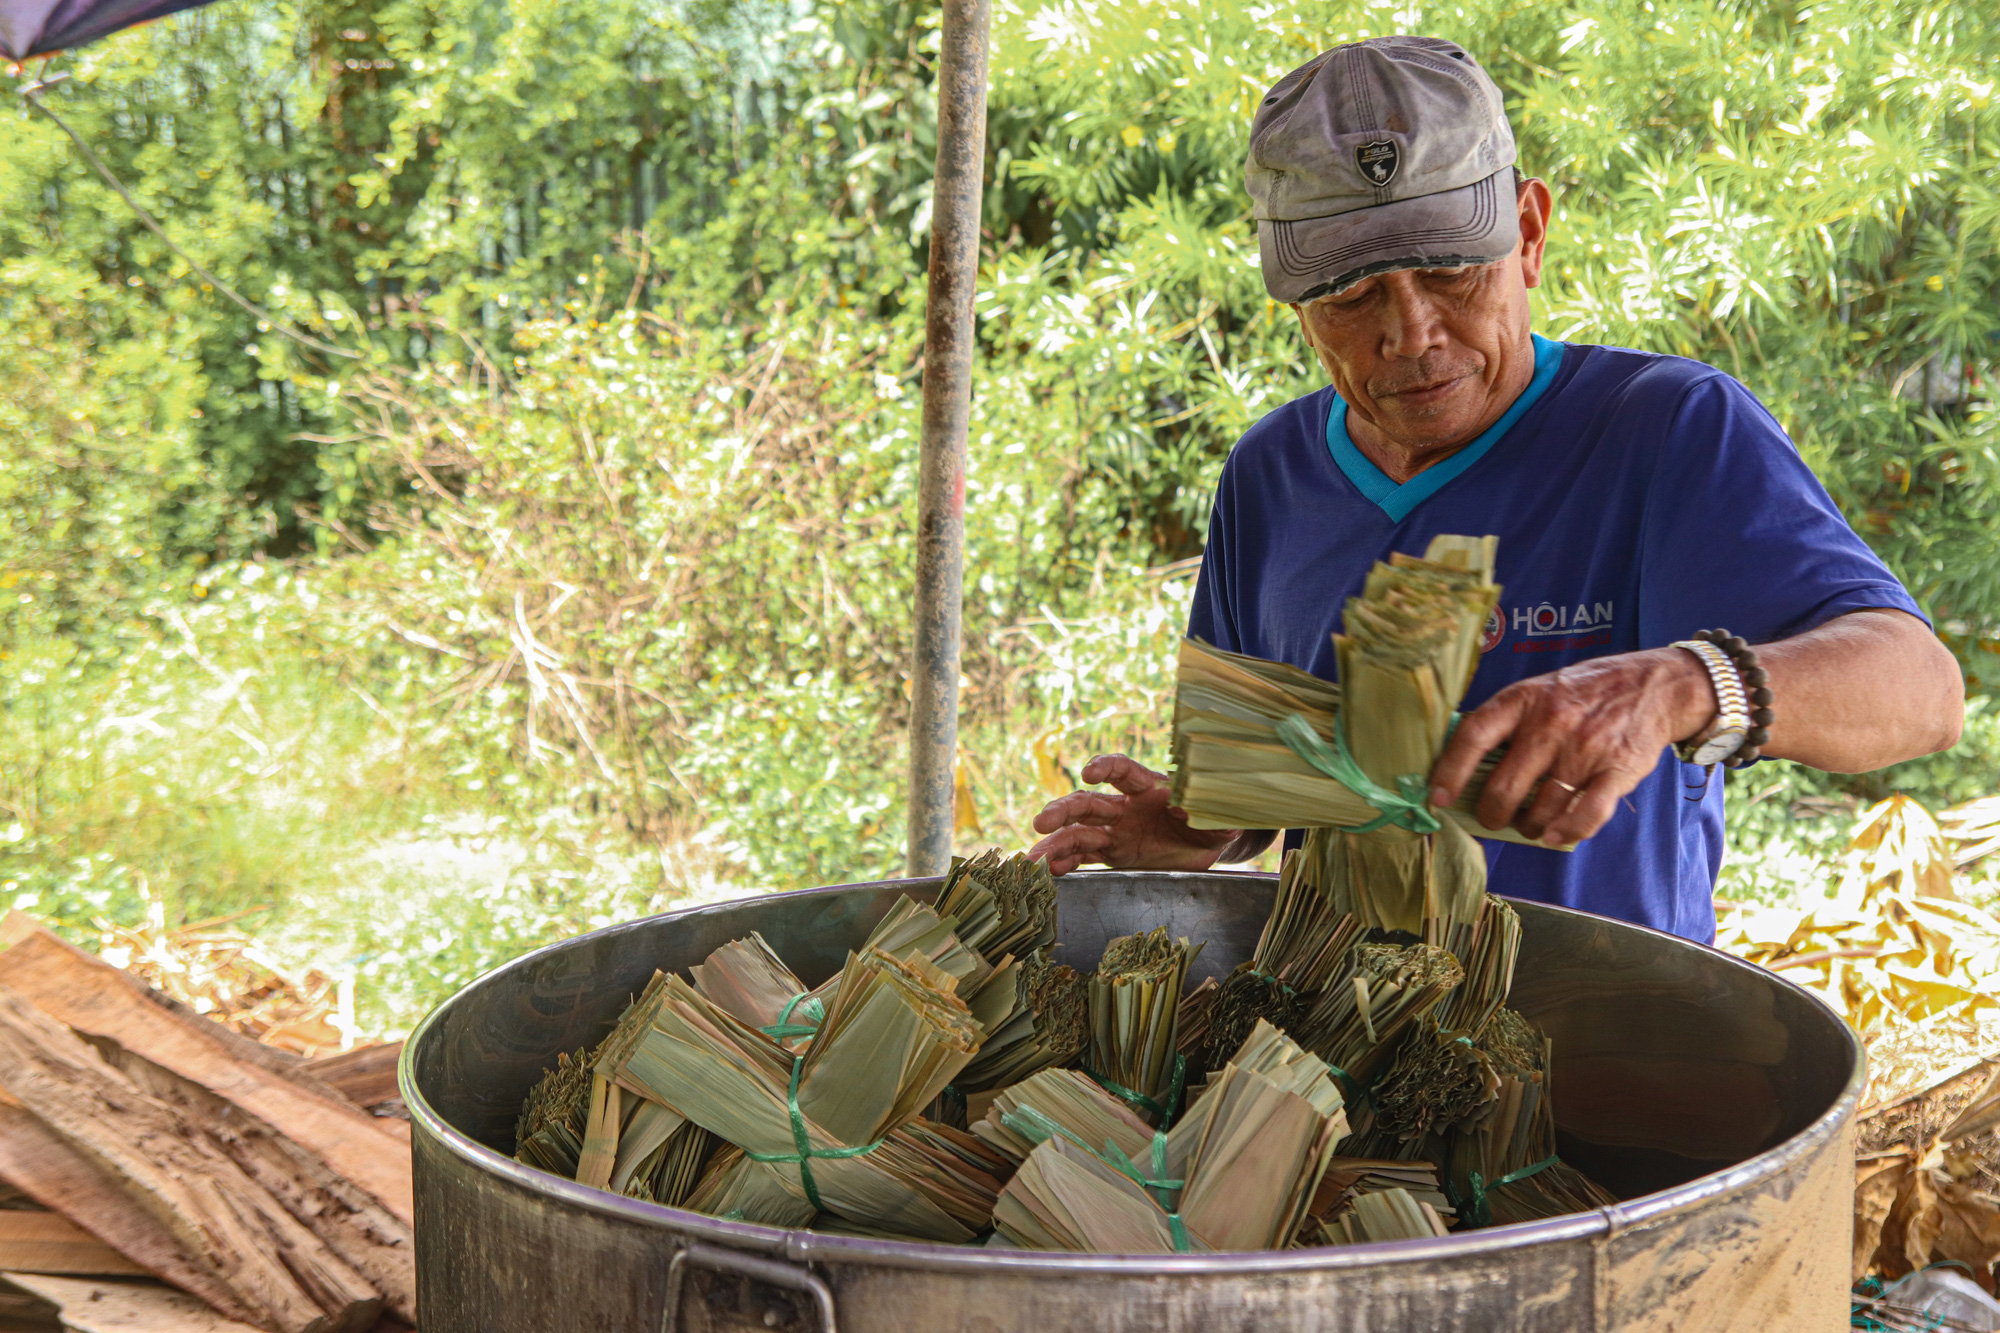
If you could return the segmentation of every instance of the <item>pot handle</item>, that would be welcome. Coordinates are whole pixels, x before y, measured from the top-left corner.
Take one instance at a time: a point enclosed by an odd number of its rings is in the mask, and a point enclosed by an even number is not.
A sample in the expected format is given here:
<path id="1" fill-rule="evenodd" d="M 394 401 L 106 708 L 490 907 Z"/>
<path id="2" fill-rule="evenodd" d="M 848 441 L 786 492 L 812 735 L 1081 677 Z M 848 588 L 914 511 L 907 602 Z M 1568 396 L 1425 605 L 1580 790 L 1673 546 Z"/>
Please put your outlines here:
<path id="1" fill-rule="evenodd" d="M 676 1333 L 680 1326 L 679 1311 L 688 1267 L 698 1266 L 746 1277 L 805 1293 L 815 1302 L 822 1333 L 838 1333 L 833 1293 L 826 1283 L 807 1268 L 700 1242 L 690 1242 L 676 1251 L 667 1269 L 665 1302 L 660 1333 Z"/>

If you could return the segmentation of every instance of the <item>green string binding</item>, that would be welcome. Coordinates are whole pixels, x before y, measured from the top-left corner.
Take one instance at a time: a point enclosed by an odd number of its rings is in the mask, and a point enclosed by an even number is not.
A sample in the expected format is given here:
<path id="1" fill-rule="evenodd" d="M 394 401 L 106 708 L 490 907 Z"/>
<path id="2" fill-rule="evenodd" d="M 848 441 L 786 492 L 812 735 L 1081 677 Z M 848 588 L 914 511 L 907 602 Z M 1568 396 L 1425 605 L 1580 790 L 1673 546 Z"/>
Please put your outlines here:
<path id="1" fill-rule="evenodd" d="M 827 1211 L 818 1192 L 810 1165 L 812 1159 L 850 1159 L 870 1153 L 881 1146 L 886 1139 L 855 1147 L 814 1149 L 811 1145 L 806 1123 L 798 1102 L 798 1092 L 804 1055 L 796 1055 L 794 1059 L 787 1096 L 791 1127 L 796 1154 L 763 1154 L 744 1149 L 744 1156 L 759 1163 L 796 1164 L 808 1200 L 818 1211 Z"/>
<path id="2" fill-rule="evenodd" d="M 1398 790 L 1392 791 L 1374 782 L 1353 759 L 1346 742 L 1344 721 L 1334 727 L 1334 745 L 1329 747 L 1301 714 L 1293 713 L 1276 724 L 1277 735 L 1293 752 L 1319 772 L 1349 788 L 1379 812 L 1376 818 L 1353 827 L 1332 826 L 1343 832 L 1361 834 L 1392 824 L 1419 834 L 1435 834 L 1442 824 L 1428 804 L 1428 777 L 1418 774 L 1400 774 L 1396 779 Z"/>
<path id="3" fill-rule="evenodd" d="M 815 1035 L 825 1018 L 823 1002 L 808 992 L 802 992 L 790 998 L 775 1024 L 758 1028 L 759 1032 L 780 1041 L 795 1037 Z M 790 1022 L 793 1012 L 803 1001 L 804 1007 L 801 1013 L 803 1021 L 796 1024 Z"/>
<path id="4" fill-rule="evenodd" d="M 1184 1179 L 1166 1178 L 1167 1133 L 1163 1130 L 1156 1131 L 1152 1139 L 1150 1176 L 1107 1138 L 1102 1152 L 1092 1149 L 1074 1134 L 1035 1108 L 1025 1106 L 1002 1114 L 1002 1124 L 1038 1145 L 1051 1137 L 1060 1137 L 1123 1174 L 1155 1196 L 1155 1201 L 1166 1215 L 1176 1253 L 1188 1253 L 1192 1247 L 1191 1237 L 1178 1211 L 1171 1207 L 1168 1195 L 1185 1187 Z"/>
<path id="5" fill-rule="evenodd" d="M 1165 1194 L 1184 1188 L 1185 1180 L 1166 1178 L 1167 1135 L 1165 1131 L 1156 1131 L 1151 1142 L 1151 1178 L 1147 1177 L 1116 1145 L 1108 1140 L 1105 1145 L 1105 1155 L 1112 1165 L 1130 1177 L 1144 1189 L 1159 1192 L 1156 1200 L 1167 1218 L 1175 1252 L 1186 1253 L 1192 1249 L 1191 1239 L 1179 1211 L 1171 1206 Z"/>
<path id="6" fill-rule="evenodd" d="M 1085 1066 L 1080 1070 L 1106 1091 L 1128 1104 L 1146 1111 L 1159 1119 L 1162 1128 L 1170 1127 L 1180 1108 L 1185 1089 L 1186 1063 L 1183 1055 L 1176 1052 L 1168 1097 L 1164 1103 L 1117 1083 Z"/>
<path id="7" fill-rule="evenodd" d="M 1269 984 L 1279 989 L 1285 998 L 1289 999 L 1297 997 L 1299 993 L 1297 989 L 1277 975 L 1252 964 L 1245 969 L 1245 974 L 1250 977 Z"/>
<path id="8" fill-rule="evenodd" d="M 1461 1215 L 1468 1217 L 1472 1228 L 1489 1226 L 1492 1220 L 1489 1199 L 1489 1188 L 1478 1171 L 1472 1171 L 1467 1174 L 1470 1191 L 1469 1208 L 1461 1211 Z M 1553 1154 L 1545 1159 L 1504 1175 L 1493 1183 L 1490 1189 L 1494 1190 L 1526 1179 L 1556 1164 L 1560 1158 Z M 1461 1205 L 1454 1192 L 1448 1189 L 1455 1210 L 1461 1210 Z"/>
<path id="9" fill-rule="evenodd" d="M 1325 1062 L 1330 1074 L 1341 1087 L 1344 1105 L 1358 1108 L 1364 1106 L 1371 1110 L 1375 1109 L 1373 1094 L 1373 1085 L 1363 1087 L 1355 1077 L 1339 1066 L 1330 1062 Z"/>

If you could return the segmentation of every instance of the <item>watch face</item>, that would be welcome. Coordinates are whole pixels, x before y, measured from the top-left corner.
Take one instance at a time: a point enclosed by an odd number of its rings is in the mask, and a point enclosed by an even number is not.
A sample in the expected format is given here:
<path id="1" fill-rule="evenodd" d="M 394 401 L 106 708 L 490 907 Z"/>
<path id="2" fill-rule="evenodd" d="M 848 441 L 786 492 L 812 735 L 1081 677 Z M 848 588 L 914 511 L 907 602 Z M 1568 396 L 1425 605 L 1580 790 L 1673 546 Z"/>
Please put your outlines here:
<path id="1" fill-rule="evenodd" d="M 1727 727 L 1718 731 L 1699 747 L 1689 761 L 1695 765 L 1706 766 L 1718 763 L 1734 754 L 1742 746 L 1746 732 L 1741 727 Z"/>

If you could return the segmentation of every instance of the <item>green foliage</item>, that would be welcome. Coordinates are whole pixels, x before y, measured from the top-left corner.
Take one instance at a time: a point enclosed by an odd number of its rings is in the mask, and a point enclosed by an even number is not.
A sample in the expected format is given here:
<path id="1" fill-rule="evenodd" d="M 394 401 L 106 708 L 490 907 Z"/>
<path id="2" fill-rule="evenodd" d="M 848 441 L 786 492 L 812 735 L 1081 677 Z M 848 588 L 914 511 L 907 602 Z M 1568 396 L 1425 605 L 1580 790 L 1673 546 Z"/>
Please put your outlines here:
<path id="1" fill-rule="evenodd" d="M 1274 79 L 1332 43 L 1399 30 L 1451 36 L 1479 56 L 1507 93 L 1526 171 L 1548 177 L 1558 200 L 1539 318 L 1552 335 L 1698 357 L 1736 373 L 1768 402 L 1857 524 L 1969 654 L 2000 630 L 2000 546 L 1990 385 L 2000 327 L 2000 199 L 1990 180 L 2000 157 L 2000 110 L 1991 99 L 2000 32 L 1982 13 L 1925 3 L 1839 2 L 1802 7 L 1695 1 L 1587 10 L 1500 5 L 1279 7 L 1030 4 L 1002 11 L 996 41 L 996 101 L 1065 109 L 1013 171 L 1038 183 L 1057 217 L 1087 219 L 1087 243 L 1106 270 L 1136 274 L 1188 309 L 1212 299 L 1227 340 L 1220 361 L 1279 385 L 1292 354 L 1285 340 L 1257 340 L 1262 296 L 1239 178 L 1251 111 Z"/>
<path id="2" fill-rule="evenodd" d="M 739 48 L 754 56 L 764 9 L 695 3 L 679 14 L 635 3 L 601 6 L 371 3 L 367 0 L 270 0 L 203 10 L 111 38 L 57 64 L 71 78 L 42 94 L 204 265 L 283 317 L 389 364 L 418 365 L 472 333 L 504 346 L 515 319 L 596 279 L 631 280 L 637 261 L 604 267 L 624 229 L 644 227 L 657 212 L 688 233 L 714 213 L 757 135 L 738 113 Z M 121 402 L 154 403 L 175 415 L 152 423 L 202 475 L 210 493 L 249 507 L 254 525 L 160 521 L 146 535 L 171 558 L 247 551 L 243 536 L 287 552 L 303 538 L 300 509 L 354 504 L 376 479 L 339 445 L 344 421 L 322 382 L 347 366 L 294 348 L 213 293 L 187 285 L 188 271 L 98 180 L 55 126 L 17 103 L 0 127 L 0 181 L 9 199 L 36 202 L 0 215 L 0 251 L 9 263 L 0 314 L 46 352 L 90 348 L 89 377 Z M 32 366 L 0 368 L 0 399 L 33 380 Z"/>
<path id="3" fill-rule="evenodd" d="M 2000 151 L 1991 69 L 2000 37 L 1983 16 L 1938 6 L 1817 4 L 1792 23 L 1732 6 L 1690 7 L 1670 26 L 1629 13 L 1569 23 L 1550 72 L 1526 89 L 1521 114 L 1534 156 L 1562 184 L 1564 257 L 1546 294 L 1551 322 L 1567 331 L 1710 360 L 1745 379 L 1770 405 L 1851 517 L 1963 647 L 1994 635 L 2000 602 L 1993 422 L 1987 396 L 1999 327 L 2000 198 L 1990 182 Z"/>
<path id="4" fill-rule="evenodd" d="M 201 261 L 285 318 L 365 355 L 357 364 L 297 350 L 208 292 L 95 180 L 54 127 L 18 108 L 1 116 L 0 304 L 0 857 L 11 893 L 73 927 L 158 892 L 182 919 L 266 902 L 289 949 L 372 979 L 378 1022 L 396 1022 L 507 953 L 682 896 L 892 873 L 902 859 L 901 753 L 937 13 L 919 0 L 559 4 L 546 0 L 234 0 L 99 43 L 48 96 Z M 1687 0 L 1619 7 L 1014 3 L 997 10 L 968 506 L 965 839 L 1027 843 L 1031 813 L 1086 753 L 1119 747 L 1161 763 L 1166 691 L 1188 589 L 1216 470 L 1249 423 L 1315 383 L 1287 312 L 1264 299 L 1241 169 L 1251 113 L 1270 82 L 1332 43 L 1402 29 L 1451 35 L 1477 53 L 1506 91 L 1528 170 L 1550 179 L 1559 207 L 1537 319 L 1549 333 L 1700 357 L 1744 378 L 1788 428 L 1853 520 L 1936 614 L 1976 683 L 2000 639 L 2000 478 L 1989 389 L 2000 322 L 1993 84 L 2000 32 L 1979 13 L 1902 0 L 1795 5 Z M 1987 784 L 2000 732 L 1981 710 L 1954 756 L 1851 779 L 1765 764 L 1736 783 L 1728 892 L 1765 893 L 1814 873 L 1846 803 L 1898 789 L 1945 801 Z M 291 567 L 245 585 L 253 554 Z"/>
<path id="5" fill-rule="evenodd" d="M 1527 168 L 1550 177 L 1560 201 L 1542 320 L 1555 333 L 1707 358 L 1763 394 L 1860 525 L 1972 652 L 1995 605 L 1994 464 L 1985 396 L 1996 326 L 1993 29 L 1976 14 L 1901 0 L 1840 0 L 1803 9 L 1686 0 L 1596 13 L 1483 5 L 1424 8 L 1017 4 L 996 15 L 984 347 L 999 362 L 1040 357 L 1041 383 L 1075 386 L 1090 479 L 1159 558 L 1196 552 L 1213 469 L 1246 423 L 1311 381 L 1286 316 L 1263 299 L 1240 174 L 1250 114 L 1268 83 L 1325 45 L 1395 29 L 1442 32 L 1481 54 L 1508 93 Z M 698 322 L 737 326 L 811 301 L 898 319 L 913 308 L 927 223 L 936 13 L 915 3 L 828 5 L 803 20 L 769 4 L 605 5 L 263 1 L 265 8 L 206 10 L 92 47 L 52 97 L 218 271 L 293 318 L 407 366 L 462 360 L 475 340 L 507 376 L 512 332 L 541 315 L 629 295 L 640 309 L 705 300 Z M 383 473 L 348 445 L 349 426 L 324 381 L 342 367 L 305 363 L 216 301 L 172 287 L 178 266 L 91 180 L 48 124 L 17 117 L 0 156 L 12 197 L 44 200 L 5 223 L 15 305 L 62 308 L 43 343 L 140 344 L 195 409 L 192 455 L 219 494 L 253 499 L 267 535 L 292 528 L 298 504 L 351 506 L 377 497 Z M 173 399 L 122 362 L 97 371 L 135 402 Z M 161 533 L 174 554 L 212 547 L 214 520 Z M 1105 345 L 1114 324 L 1148 336 L 1143 356 Z M 914 341 L 888 372 L 908 376 Z"/>
<path id="6" fill-rule="evenodd" d="M 0 540 L 0 625 L 24 634 L 49 634 L 60 625 L 72 649 L 109 650 L 135 596 L 187 583 L 181 568 L 195 552 L 227 541 L 245 525 L 231 510 L 229 495 L 200 457 L 195 428 L 205 396 L 202 377 L 186 373 L 186 349 L 169 319 L 104 300 L 107 290 L 95 278 L 28 260 L 9 271 L 36 290 L 13 301 L 0 297 L 9 314 L 0 325 Z"/>
<path id="7" fill-rule="evenodd" d="M 812 301 L 790 316 L 774 297 L 766 322 L 742 333 L 627 309 L 544 321 L 523 328 L 505 393 L 479 365 L 437 366 L 414 381 L 387 375 L 352 382 L 349 393 L 388 424 L 372 447 L 398 460 L 420 495 L 372 511 L 373 549 L 341 560 L 342 605 L 359 635 L 378 625 L 431 655 L 413 670 L 422 692 L 452 710 L 454 734 L 492 770 L 518 766 L 549 799 L 586 800 L 645 841 L 671 837 L 697 809 L 708 840 L 748 873 L 790 884 L 894 867 L 902 852 L 900 793 L 918 402 L 894 372 L 920 337 L 912 310 L 889 319 Z M 967 520 L 967 704 L 973 728 L 1026 715 L 1046 730 L 1041 688 L 1021 688 L 1041 649 L 1010 627 L 1037 616 L 1065 636 L 1064 612 L 1151 549 L 1143 523 L 1082 484 L 1104 406 L 1063 391 L 1043 356 L 983 370 Z M 1180 355 L 1169 334 L 1131 312 L 1068 347 L 1073 365 Z M 1054 298 L 1028 288 L 1002 296 L 1033 337 Z"/>
<path id="8" fill-rule="evenodd" d="M 410 755 L 377 735 L 375 715 L 307 628 L 318 599 L 292 578 L 250 565 L 211 574 L 199 597 L 163 594 L 147 603 L 124 629 L 127 648 L 109 667 L 57 634 L 18 633 L 0 664 L 0 899 L 79 930 L 97 913 L 125 918 L 148 893 L 168 901 L 178 919 L 200 919 L 274 901 L 313 882 L 359 838 L 386 837 L 422 811 L 410 799 L 423 785 Z"/>
<path id="9" fill-rule="evenodd" d="M 81 942 L 94 940 L 100 917 L 136 925 L 155 901 L 175 923 L 248 914 L 241 923 L 298 964 L 357 981 L 362 1025 L 371 1032 L 397 1032 L 474 976 L 529 948 L 698 896 L 719 896 L 716 861 L 694 847 L 642 851 L 583 811 L 524 801 L 518 772 L 477 763 L 472 728 L 457 726 L 448 745 L 416 729 L 440 720 L 417 707 L 421 666 L 388 653 L 348 650 L 348 638 L 365 643 L 322 581 L 250 563 L 209 571 L 195 596 L 156 597 L 125 631 L 127 650 L 109 670 L 57 636 L 17 637 L 0 660 L 0 907 L 31 911 Z"/>

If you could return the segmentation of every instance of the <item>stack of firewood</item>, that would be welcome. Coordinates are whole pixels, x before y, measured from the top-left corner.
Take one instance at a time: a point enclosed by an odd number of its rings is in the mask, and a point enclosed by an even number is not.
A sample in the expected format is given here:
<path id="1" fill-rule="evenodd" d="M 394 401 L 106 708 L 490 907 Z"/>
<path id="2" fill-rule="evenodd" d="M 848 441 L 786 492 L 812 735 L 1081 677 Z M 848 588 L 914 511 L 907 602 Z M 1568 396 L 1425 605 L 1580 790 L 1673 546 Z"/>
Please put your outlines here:
<path id="1" fill-rule="evenodd" d="M 393 1049 L 379 1048 L 311 1061 L 250 1041 L 15 913 L 0 924 L 0 1199 L 0 1329 L 154 1328 L 225 1333 L 337 1333 L 413 1326 L 415 1285 L 408 1122 L 368 1110 L 394 1108 Z"/>

